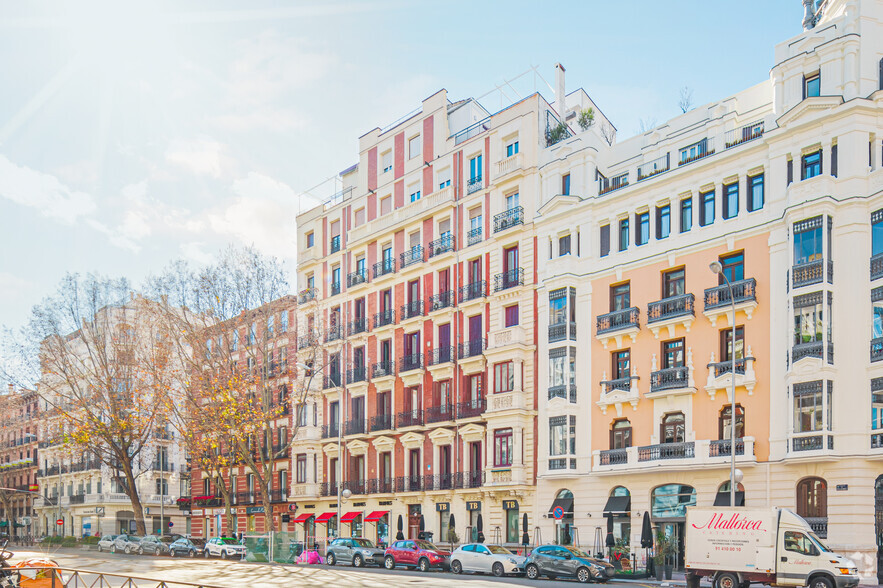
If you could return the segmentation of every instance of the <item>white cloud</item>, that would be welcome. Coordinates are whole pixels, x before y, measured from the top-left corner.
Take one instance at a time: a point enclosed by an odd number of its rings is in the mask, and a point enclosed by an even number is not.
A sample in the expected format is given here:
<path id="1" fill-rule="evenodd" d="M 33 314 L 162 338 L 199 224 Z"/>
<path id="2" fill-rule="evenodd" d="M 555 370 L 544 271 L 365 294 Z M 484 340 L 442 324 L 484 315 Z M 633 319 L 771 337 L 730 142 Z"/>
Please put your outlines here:
<path id="1" fill-rule="evenodd" d="M 175 139 L 170 143 L 165 153 L 165 161 L 183 168 L 197 175 L 203 175 L 218 178 L 233 165 L 233 159 L 226 154 L 226 146 L 219 142 L 204 138 L 192 140 Z"/>
<path id="2" fill-rule="evenodd" d="M 229 113 L 220 115 L 210 118 L 209 122 L 217 127 L 230 131 L 239 132 L 259 130 L 277 132 L 286 132 L 303 128 L 307 123 L 307 119 L 292 111 L 282 110 L 265 109 L 261 110 L 252 110 L 243 114 Z"/>
<path id="3" fill-rule="evenodd" d="M 122 249 L 126 249 L 134 253 L 140 252 L 141 246 L 136 243 L 120 228 L 113 229 L 102 222 L 91 218 L 85 221 L 87 225 L 106 236 L 111 244 Z"/>
<path id="4" fill-rule="evenodd" d="M 89 215 L 97 208 L 92 196 L 84 192 L 73 190 L 64 184 L 56 177 L 27 167 L 16 165 L 4 156 L 0 156 L 0 196 L 21 205 L 36 208 L 45 216 L 59 221 L 65 224 L 73 224 L 79 217 Z"/>
<path id="5" fill-rule="evenodd" d="M 180 245 L 181 254 L 186 258 L 198 264 L 208 264 L 213 260 L 212 255 L 204 251 L 202 242 L 187 242 Z"/>

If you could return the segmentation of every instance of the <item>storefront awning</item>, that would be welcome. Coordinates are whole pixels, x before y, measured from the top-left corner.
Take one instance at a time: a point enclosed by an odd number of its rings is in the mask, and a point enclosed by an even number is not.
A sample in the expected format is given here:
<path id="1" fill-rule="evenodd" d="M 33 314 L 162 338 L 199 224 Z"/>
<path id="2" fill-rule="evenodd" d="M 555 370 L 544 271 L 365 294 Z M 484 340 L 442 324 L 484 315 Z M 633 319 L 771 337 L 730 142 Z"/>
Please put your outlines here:
<path id="1" fill-rule="evenodd" d="M 604 515 L 613 514 L 628 514 L 630 511 L 630 496 L 610 496 L 604 508 Z"/>
<path id="2" fill-rule="evenodd" d="M 389 511 L 374 511 L 364 518 L 364 522 L 378 522 L 385 516 L 389 514 Z"/>
<path id="3" fill-rule="evenodd" d="M 353 511 L 355 512 L 351 512 L 344 514 L 341 518 L 341 523 L 351 523 L 359 517 L 362 513 L 358 511 Z"/>
<path id="4" fill-rule="evenodd" d="M 553 502 L 549 510 L 549 513 L 552 514 L 556 507 L 560 506 L 564 512 L 564 516 L 573 516 L 573 498 L 556 498 Z"/>
<path id="5" fill-rule="evenodd" d="M 307 522 L 310 518 L 314 517 L 314 513 L 305 512 L 299 515 L 290 522 L 297 523 L 303 523 Z"/>
<path id="6" fill-rule="evenodd" d="M 327 512 L 320 515 L 316 518 L 316 523 L 321 523 L 325 524 L 326 523 L 333 518 L 336 517 L 336 512 Z"/>
<path id="7" fill-rule="evenodd" d="M 715 498 L 713 506 L 730 506 L 730 491 L 718 492 Z M 744 491 L 736 491 L 735 496 L 736 506 L 744 506 L 745 496 Z"/>

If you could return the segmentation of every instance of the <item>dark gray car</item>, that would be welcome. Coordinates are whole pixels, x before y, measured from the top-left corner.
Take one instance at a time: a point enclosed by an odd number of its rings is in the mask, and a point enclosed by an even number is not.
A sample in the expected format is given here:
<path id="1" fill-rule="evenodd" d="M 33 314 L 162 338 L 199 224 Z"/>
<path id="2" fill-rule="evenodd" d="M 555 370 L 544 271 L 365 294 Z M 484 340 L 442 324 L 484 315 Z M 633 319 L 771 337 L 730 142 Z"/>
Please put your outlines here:
<path id="1" fill-rule="evenodd" d="M 525 568 L 526 576 L 531 579 L 537 579 L 541 574 L 550 578 L 563 577 L 574 577 L 582 583 L 595 582 L 606 582 L 615 575 L 615 567 L 603 561 L 595 559 L 579 549 L 572 546 L 544 545 L 533 550 L 525 562 Z"/>
<path id="2" fill-rule="evenodd" d="M 356 567 L 361 567 L 365 565 L 381 565 L 384 557 L 384 550 L 377 547 L 372 541 L 362 538 L 337 538 L 329 545 L 326 560 L 329 565 L 335 565 L 338 563 L 351 564 Z"/>

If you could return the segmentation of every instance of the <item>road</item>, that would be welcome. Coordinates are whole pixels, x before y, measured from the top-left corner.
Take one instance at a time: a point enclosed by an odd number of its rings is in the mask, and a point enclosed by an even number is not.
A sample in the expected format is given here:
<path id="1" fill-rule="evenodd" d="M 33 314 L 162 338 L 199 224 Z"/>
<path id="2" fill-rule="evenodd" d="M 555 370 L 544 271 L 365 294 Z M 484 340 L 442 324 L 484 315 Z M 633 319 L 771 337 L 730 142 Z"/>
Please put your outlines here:
<path id="1" fill-rule="evenodd" d="M 378 568 L 356 569 L 344 566 L 306 565 L 274 565 L 218 560 L 186 559 L 102 553 L 69 549 L 57 549 L 46 552 L 20 549 L 12 559 L 13 563 L 29 557 L 48 556 L 63 567 L 137 576 L 165 581 L 200 582 L 221 587 L 275 588 L 279 586 L 380 588 L 425 587 L 459 587 L 466 582 L 469 588 L 501 588 L 507 586 L 539 586 L 543 588 L 574 587 L 578 585 L 575 581 L 547 580 L 532 581 L 525 578 L 495 578 L 491 576 L 465 574 L 458 576 L 449 573 L 437 572 L 423 573 L 404 570 L 389 571 Z M 619 586 L 631 588 L 649 588 L 649 584 L 611 582 L 608 586 Z"/>

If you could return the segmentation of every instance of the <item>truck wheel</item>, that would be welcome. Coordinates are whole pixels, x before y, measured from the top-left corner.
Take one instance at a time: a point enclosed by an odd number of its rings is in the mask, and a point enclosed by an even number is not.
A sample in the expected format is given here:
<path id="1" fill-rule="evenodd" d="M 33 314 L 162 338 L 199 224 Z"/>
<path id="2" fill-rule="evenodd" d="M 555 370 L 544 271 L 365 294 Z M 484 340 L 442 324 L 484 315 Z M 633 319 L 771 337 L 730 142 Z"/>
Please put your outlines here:
<path id="1" fill-rule="evenodd" d="M 735 574 L 727 572 L 719 575 L 715 578 L 714 587 L 717 588 L 739 588 L 740 584 Z M 826 587 L 829 588 L 834 588 L 832 587 Z"/>
<path id="2" fill-rule="evenodd" d="M 818 575 L 811 579 L 808 585 L 809 588 L 834 588 L 834 584 L 829 577 L 822 575 Z"/>

